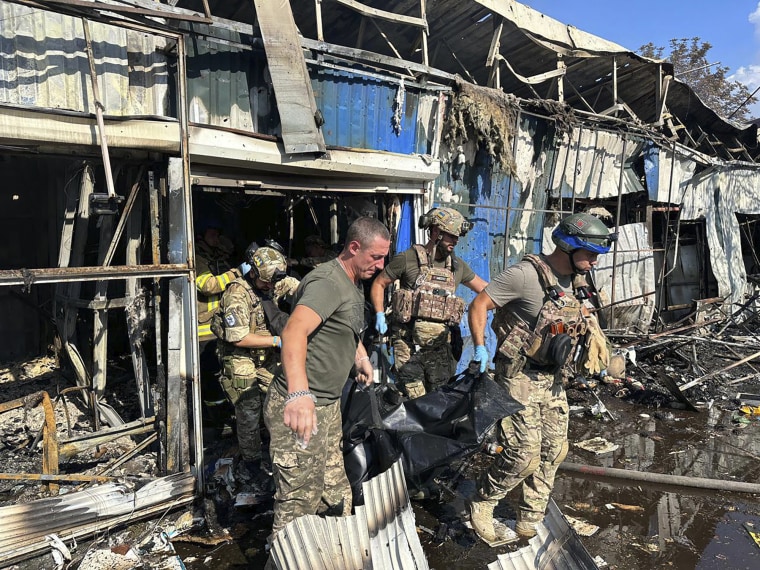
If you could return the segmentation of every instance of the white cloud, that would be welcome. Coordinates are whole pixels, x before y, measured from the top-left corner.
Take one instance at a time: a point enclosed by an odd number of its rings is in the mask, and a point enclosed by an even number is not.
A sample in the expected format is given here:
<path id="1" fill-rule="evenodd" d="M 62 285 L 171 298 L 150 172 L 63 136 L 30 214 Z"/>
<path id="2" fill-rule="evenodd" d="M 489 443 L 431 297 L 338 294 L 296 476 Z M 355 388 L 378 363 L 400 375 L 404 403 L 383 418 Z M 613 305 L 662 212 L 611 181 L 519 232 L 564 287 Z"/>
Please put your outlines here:
<path id="1" fill-rule="evenodd" d="M 742 83 L 747 86 L 751 93 L 755 91 L 760 85 L 760 65 L 741 66 L 736 72 L 727 78 L 730 81 L 737 81 Z M 760 102 L 748 106 L 749 115 L 754 118 L 760 117 Z M 755 12 L 758 16 L 760 22 L 760 5 L 759 10 Z M 757 97 L 760 92 L 754 95 Z"/>

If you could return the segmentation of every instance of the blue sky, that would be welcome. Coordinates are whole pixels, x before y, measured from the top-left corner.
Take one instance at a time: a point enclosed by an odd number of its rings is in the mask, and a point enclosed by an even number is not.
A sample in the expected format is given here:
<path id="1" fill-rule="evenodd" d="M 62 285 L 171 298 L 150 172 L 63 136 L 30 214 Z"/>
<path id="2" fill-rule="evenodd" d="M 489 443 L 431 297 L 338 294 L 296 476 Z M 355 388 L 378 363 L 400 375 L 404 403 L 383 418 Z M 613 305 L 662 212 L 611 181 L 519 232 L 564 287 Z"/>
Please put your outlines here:
<path id="1" fill-rule="evenodd" d="M 650 42 L 668 49 L 670 39 L 698 37 L 712 45 L 708 55 L 708 63 L 719 62 L 730 70 L 731 79 L 742 81 L 753 92 L 760 84 L 760 0 L 635 0 L 624 3 L 613 0 L 522 0 L 523 3 L 553 18 L 618 44 L 633 51 Z M 750 109 L 753 116 L 760 117 L 760 102 Z"/>

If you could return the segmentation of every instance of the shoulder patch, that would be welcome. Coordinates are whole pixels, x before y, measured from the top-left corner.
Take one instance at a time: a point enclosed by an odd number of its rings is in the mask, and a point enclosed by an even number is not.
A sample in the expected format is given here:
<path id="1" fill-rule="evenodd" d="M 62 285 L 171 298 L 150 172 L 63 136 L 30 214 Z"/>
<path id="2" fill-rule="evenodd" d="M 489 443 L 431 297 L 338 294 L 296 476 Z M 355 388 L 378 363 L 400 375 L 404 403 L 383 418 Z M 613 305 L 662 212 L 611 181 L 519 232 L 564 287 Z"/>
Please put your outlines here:
<path id="1" fill-rule="evenodd" d="M 232 327 L 236 325 L 236 319 L 234 314 L 230 313 L 230 314 L 225 315 L 224 319 L 227 326 Z"/>

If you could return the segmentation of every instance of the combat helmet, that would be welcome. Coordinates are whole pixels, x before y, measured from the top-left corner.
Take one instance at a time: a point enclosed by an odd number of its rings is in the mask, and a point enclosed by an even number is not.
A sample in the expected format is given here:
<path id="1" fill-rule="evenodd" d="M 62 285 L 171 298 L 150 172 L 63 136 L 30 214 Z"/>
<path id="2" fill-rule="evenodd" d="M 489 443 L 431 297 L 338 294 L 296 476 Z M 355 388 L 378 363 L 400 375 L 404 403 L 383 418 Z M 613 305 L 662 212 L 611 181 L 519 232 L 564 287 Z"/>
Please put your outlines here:
<path id="1" fill-rule="evenodd" d="M 420 218 L 419 225 L 422 228 L 427 228 L 437 226 L 443 231 L 452 235 L 462 237 L 472 228 L 472 224 L 467 220 L 457 211 L 451 208 L 433 208 Z"/>
<path id="2" fill-rule="evenodd" d="M 585 213 L 577 213 L 564 218 L 552 233 L 552 240 L 559 249 L 571 255 L 574 250 L 582 249 L 599 254 L 609 253 L 612 243 L 618 239 L 617 233 L 611 233 L 605 224 L 595 216 Z"/>
<path id="3" fill-rule="evenodd" d="M 250 264 L 252 276 L 259 279 L 264 282 L 274 284 L 286 277 L 287 263 L 283 254 L 272 247 L 260 247 L 254 242 L 247 248 L 245 256 L 246 262 Z"/>

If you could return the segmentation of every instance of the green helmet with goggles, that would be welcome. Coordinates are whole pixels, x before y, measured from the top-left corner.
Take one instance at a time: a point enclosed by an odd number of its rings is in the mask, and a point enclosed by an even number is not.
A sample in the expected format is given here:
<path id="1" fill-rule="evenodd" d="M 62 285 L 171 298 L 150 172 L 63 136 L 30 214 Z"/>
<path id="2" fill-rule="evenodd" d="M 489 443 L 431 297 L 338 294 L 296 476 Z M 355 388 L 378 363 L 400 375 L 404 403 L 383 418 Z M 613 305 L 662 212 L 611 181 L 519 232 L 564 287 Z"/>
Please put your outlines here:
<path id="1" fill-rule="evenodd" d="M 287 263 L 285 258 L 282 253 L 273 247 L 260 247 L 254 248 L 249 246 L 246 252 L 246 260 L 251 266 L 251 272 L 253 277 L 257 278 L 266 283 L 274 284 L 286 277 Z"/>
<path id="2" fill-rule="evenodd" d="M 472 224 L 468 221 L 457 211 L 451 208 L 433 208 L 421 217 L 419 221 L 419 227 L 424 229 L 436 226 L 445 232 L 455 236 L 462 237 L 472 228 Z"/>
<path id="3" fill-rule="evenodd" d="M 564 218 L 552 233 L 552 240 L 559 249 L 567 253 L 571 253 L 576 250 L 583 249 L 594 253 L 601 254 L 609 252 L 611 246 L 617 239 L 617 233 L 611 233 L 605 224 L 593 215 L 585 213 L 579 213 Z"/>

